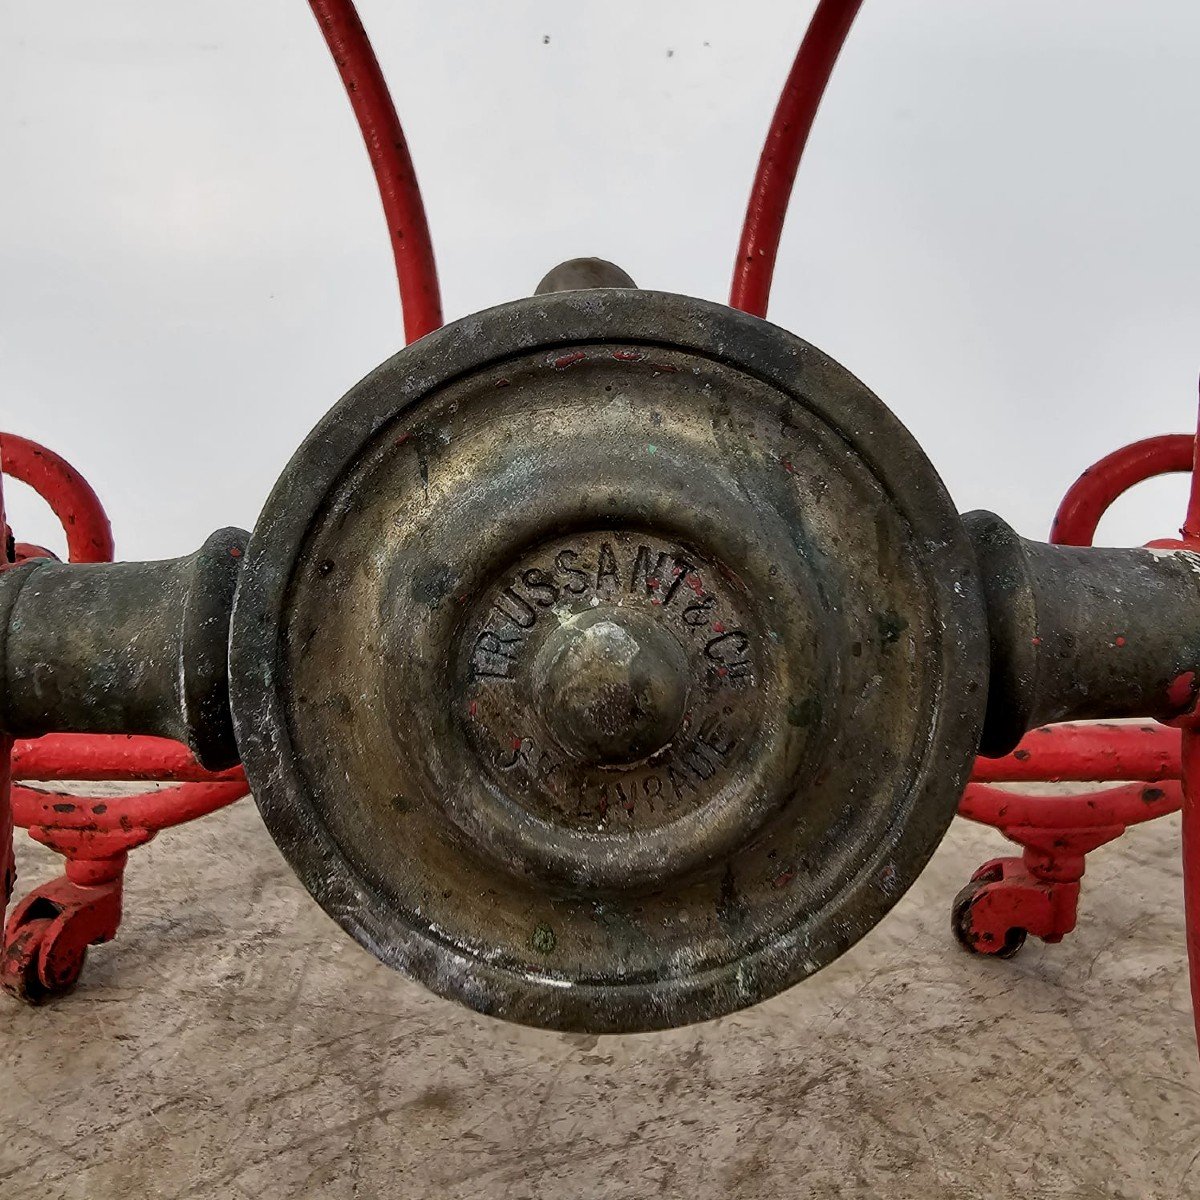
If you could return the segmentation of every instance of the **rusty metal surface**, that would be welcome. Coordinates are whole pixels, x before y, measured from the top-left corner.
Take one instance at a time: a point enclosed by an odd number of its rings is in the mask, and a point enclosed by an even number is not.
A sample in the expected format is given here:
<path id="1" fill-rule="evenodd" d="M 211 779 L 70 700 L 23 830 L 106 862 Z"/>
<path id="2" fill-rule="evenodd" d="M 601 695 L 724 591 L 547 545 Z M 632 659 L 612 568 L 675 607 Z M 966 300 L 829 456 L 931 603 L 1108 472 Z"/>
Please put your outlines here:
<path id="1" fill-rule="evenodd" d="M 702 1019 L 754 1003 L 817 970 L 869 930 L 913 881 L 949 823 L 974 753 L 986 691 L 984 619 L 968 542 L 935 473 L 910 437 L 863 384 L 800 339 L 719 306 L 665 294 L 615 290 L 536 297 L 479 314 L 424 339 L 363 380 L 318 426 L 281 477 L 252 537 L 235 605 L 230 687 L 242 759 L 269 829 L 319 903 L 372 952 L 444 994 L 515 1021 L 592 1032 L 657 1028 Z M 582 648 L 582 700 L 552 668 L 582 621 L 612 627 Z M 606 739 L 571 738 L 567 710 L 617 697 Z M 607 652 L 632 644 L 625 675 Z M 647 713 L 638 708 L 642 685 L 658 689 Z"/>

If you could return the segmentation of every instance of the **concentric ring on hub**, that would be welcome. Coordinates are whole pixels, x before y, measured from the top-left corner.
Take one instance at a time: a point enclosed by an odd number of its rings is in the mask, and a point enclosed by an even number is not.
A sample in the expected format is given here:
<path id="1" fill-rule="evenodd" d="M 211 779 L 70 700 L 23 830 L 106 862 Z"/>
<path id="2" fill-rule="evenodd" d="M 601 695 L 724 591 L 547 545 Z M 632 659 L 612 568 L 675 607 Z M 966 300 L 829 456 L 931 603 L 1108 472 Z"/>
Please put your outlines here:
<path id="1" fill-rule="evenodd" d="M 698 300 L 628 290 L 542 296 L 483 313 L 421 340 L 356 386 L 309 437 L 277 484 L 250 546 L 235 609 L 233 699 L 240 749 L 268 827 L 321 905 L 380 958 L 482 1011 L 553 1028 L 601 1031 L 655 1028 L 718 1015 L 770 995 L 828 962 L 871 927 L 913 880 L 948 825 L 972 755 L 982 714 L 984 665 L 982 607 L 965 536 L 936 475 L 903 429 L 862 385 L 810 346 L 767 324 Z M 595 712 L 599 725 L 572 737 L 571 714 Z M 568 652 L 581 655 L 579 690 L 561 663 Z"/>

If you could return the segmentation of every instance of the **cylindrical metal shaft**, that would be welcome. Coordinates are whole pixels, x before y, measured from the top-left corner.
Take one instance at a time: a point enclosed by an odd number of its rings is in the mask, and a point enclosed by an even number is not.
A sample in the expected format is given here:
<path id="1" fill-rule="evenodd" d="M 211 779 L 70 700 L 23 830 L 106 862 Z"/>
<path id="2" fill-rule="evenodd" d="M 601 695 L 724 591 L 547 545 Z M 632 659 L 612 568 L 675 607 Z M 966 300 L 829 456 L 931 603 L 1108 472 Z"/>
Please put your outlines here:
<path id="1" fill-rule="evenodd" d="M 1192 712 L 1200 692 L 1200 556 L 1189 552 L 1057 546 L 1023 539 L 994 514 L 976 511 L 963 517 L 979 561 L 987 605 L 991 646 L 991 675 L 981 752 L 992 757 L 1011 751 L 1026 731 L 1037 726 L 1070 719 L 1137 717 L 1171 720 Z"/>
<path id="2" fill-rule="evenodd" d="M 0 731 L 12 736 L 35 737 L 50 732 L 153 734 L 186 742 L 204 766 L 215 769 L 232 765 L 238 758 L 229 711 L 227 671 L 230 615 L 239 566 L 248 535 L 237 529 L 223 529 L 212 535 L 197 553 L 178 559 L 148 562 L 84 564 L 34 560 L 0 574 Z"/>

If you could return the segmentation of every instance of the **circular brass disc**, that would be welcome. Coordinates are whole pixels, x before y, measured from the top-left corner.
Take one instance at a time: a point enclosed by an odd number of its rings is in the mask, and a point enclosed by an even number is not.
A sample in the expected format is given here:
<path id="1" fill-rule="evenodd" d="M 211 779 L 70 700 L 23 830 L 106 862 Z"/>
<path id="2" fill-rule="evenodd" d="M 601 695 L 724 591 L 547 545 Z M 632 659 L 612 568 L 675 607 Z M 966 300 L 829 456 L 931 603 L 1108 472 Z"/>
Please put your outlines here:
<path id="1" fill-rule="evenodd" d="M 654 292 L 611 290 L 538 296 L 475 315 L 418 341 L 354 387 L 305 441 L 273 491 L 247 552 L 231 635 L 233 708 L 241 755 L 268 828 L 320 904 L 377 957 L 483 1012 L 551 1028 L 600 1032 L 653 1029 L 716 1016 L 766 998 L 827 964 L 873 926 L 914 880 L 949 824 L 976 749 L 986 690 L 983 610 L 968 541 L 938 478 L 911 437 L 863 385 L 814 348 L 775 327 L 720 306 Z"/>

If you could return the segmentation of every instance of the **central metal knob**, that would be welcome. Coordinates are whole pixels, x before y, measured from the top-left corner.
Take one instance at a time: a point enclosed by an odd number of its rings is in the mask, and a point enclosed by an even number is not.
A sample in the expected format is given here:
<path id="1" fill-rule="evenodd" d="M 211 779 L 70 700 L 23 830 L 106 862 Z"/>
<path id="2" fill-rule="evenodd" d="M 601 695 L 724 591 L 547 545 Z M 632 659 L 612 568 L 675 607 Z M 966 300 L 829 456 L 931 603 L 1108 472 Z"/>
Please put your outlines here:
<path id="1" fill-rule="evenodd" d="M 687 657 L 679 642 L 650 615 L 602 606 L 572 617 L 548 637 L 532 663 L 541 716 L 564 751 L 592 765 L 622 765 L 642 760 L 667 745 L 677 733 L 686 709 L 689 675 Z"/>

